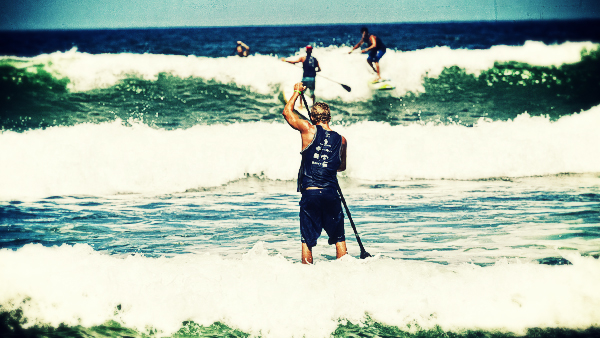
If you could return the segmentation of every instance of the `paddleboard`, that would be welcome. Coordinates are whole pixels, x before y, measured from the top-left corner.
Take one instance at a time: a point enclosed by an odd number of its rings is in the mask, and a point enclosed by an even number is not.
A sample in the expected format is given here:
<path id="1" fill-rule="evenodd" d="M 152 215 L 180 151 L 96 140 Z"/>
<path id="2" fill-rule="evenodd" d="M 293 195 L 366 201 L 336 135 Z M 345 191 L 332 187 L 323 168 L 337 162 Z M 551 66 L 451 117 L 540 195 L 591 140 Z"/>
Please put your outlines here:
<path id="1" fill-rule="evenodd" d="M 302 97 L 299 97 L 296 101 L 294 108 L 296 110 L 300 113 L 306 116 L 307 116 L 308 112 L 306 108 L 305 109 L 304 104 L 302 104 L 302 108 L 300 108 L 300 101 L 302 101 Z M 292 96 L 292 94 L 288 94 L 285 90 L 281 90 L 281 91 L 278 97 L 281 102 L 285 105 L 289 100 Z M 305 95 L 305 97 L 309 106 L 312 106 L 312 102 L 311 98 Z M 288 92 L 293 93 L 293 90 Z"/>
<path id="2" fill-rule="evenodd" d="M 383 79 L 379 80 L 369 81 L 369 84 L 372 89 L 381 91 L 392 90 L 396 88 L 394 84 L 392 83 L 390 79 Z"/>
<path id="3" fill-rule="evenodd" d="M 370 81 L 371 84 L 375 84 L 381 82 L 388 82 L 392 80 L 385 78 L 383 79 L 377 79 Z"/>
<path id="4" fill-rule="evenodd" d="M 287 103 L 287 99 L 286 99 L 284 91 L 283 90 L 281 91 L 280 92 L 278 96 L 278 100 L 284 105 Z"/>

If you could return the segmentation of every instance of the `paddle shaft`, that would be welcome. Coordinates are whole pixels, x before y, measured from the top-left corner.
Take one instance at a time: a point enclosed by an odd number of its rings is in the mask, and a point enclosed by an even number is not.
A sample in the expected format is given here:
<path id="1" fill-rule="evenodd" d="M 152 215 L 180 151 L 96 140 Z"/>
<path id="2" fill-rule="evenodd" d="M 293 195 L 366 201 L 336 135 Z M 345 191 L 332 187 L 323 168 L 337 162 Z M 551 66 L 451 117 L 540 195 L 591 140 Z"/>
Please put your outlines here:
<path id="1" fill-rule="evenodd" d="M 328 80 L 332 82 L 336 83 L 342 86 L 345 90 L 349 92 L 351 91 L 351 87 L 334 80 L 317 73 L 318 76 Z"/>
<path id="2" fill-rule="evenodd" d="M 342 193 L 341 189 L 338 184 L 338 192 L 340 196 L 343 205 L 353 230 L 355 234 L 356 239 L 361 251 L 361 258 L 365 258 L 363 256 L 370 257 L 370 256 L 366 251 L 358 234 L 354 223 L 351 216 L 349 209 L 345 200 Z"/>
<path id="3" fill-rule="evenodd" d="M 371 256 L 364 248 L 364 247 L 356 229 L 355 225 L 351 217 L 350 211 L 344 198 L 341 189 L 338 183 L 338 192 L 340 196 L 343 205 L 351 225 L 360 248 L 361 252 L 360 258 L 363 259 Z M 300 94 L 300 95 L 308 112 L 310 117 L 310 111 L 308 105 L 308 104 L 303 93 Z"/>

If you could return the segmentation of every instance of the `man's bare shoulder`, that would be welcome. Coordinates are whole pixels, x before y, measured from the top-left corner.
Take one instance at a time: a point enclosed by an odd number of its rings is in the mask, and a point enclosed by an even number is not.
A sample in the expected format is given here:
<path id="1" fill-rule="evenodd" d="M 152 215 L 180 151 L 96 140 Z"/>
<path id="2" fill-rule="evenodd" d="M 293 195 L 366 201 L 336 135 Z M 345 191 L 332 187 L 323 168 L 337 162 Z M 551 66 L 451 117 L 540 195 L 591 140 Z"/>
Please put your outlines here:
<path id="1" fill-rule="evenodd" d="M 295 128 L 301 132 L 301 134 L 310 133 L 315 133 L 316 131 L 316 127 L 312 124 L 310 120 L 296 110 L 294 108 L 294 115 L 295 113 L 298 119 L 297 128 Z"/>
<path id="2" fill-rule="evenodd" d="M 303 135 L 307 135 L 312 136 L 315 134 L 316 134 L 316 126 L 309 122 L 307 124 L 305 129 L 300 131 Z"/>

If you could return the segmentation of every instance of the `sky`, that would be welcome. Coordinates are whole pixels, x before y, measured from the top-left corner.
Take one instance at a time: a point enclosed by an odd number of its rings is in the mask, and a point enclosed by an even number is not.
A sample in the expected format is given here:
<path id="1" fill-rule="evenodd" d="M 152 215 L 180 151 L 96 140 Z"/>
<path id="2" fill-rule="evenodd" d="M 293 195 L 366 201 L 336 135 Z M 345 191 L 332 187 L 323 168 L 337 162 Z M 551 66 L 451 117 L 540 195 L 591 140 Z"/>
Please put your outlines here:
<path id="1" fill-rule="evenodd" d="M 0 4 L 0 30 L 66 29 L 111 28 L 180 27 L 322 24 L 355 23 L 436 22 L 459 21 L 570 19 L 600 18 L 600 0 L 389 0 L 304 0 L 300 1 L 262 0 L 2 0 Z"/>

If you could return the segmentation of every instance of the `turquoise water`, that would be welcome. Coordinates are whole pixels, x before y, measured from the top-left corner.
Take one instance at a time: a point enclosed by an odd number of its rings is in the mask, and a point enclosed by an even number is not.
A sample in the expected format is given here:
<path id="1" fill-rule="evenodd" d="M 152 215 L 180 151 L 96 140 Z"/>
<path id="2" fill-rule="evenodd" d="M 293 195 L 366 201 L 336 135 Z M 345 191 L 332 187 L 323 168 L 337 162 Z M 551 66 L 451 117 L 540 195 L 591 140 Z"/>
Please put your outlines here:
<path id="1" fill-rule="evenodd" d="M 258 57 L 253 61 L 236 58 L 183 60 L 177 56 L 89 55 L 75 53 L 71 56 L 40 57 L 29 59 L 6 58 L 0 62 L 3 114 L 1 129 L 21 131 L 33 128 L 133 119 L 158 128 L 183 129 L 197 125 L 280 120 L 280 92 L 300 71 L 291 66 L 278 63 L 276 57 Z M 440 74 L 415 79 L 417 83 L 396 92 L 364 92 L 369 87 L 353 79 L 354 92 L 345 92 L 341 86 L 326 79 L 319 80 L 323 94 L 334 111 L 334 122 L 353 123 L 364 121 L 385 122 L 394 125 L 407 125 L 415 123 L 458 123 L 471 126 L 482 118 L 504 122 L 526 112 L 534 116 L 549 116 L 553 119 L 589 109 L 599 103 L 597 75 L 600 70 L 598 47 L 581 45 L 560 47 L 560 53 L 569 52 L 579 60 L 575 63 L 543 66 L 514 61 L 492 62 L 476 74 L 469 71 L 469 61 L 462 66 L 446 64 Z M 62 67 L 82 66 L 88 64 L 106 64 L 99 69 L 86 69 L 70 78 L 60 74 Z M 405 67 L 404 54 L 392 51 L 386 56 L 400 67 Z M 343 55 L 341 50 L 325 48 L 322 52 L 327 59 L 339 59 Z M 137 58 L 153 64 L 152 69 L 136 69 Z M 203 78 L 204 67 L 218 67 L 218 71 L 211 70 L 217 78 Z M 416 57 L 428 57 L 445 51 L 414 51 Z M 123 67 L 120 60 L 126 60 L 133 68 L 123 68 L 124 74 L 114 74 L 114 67 Z M 247 62 L 261 68 L 255 75 L 243 70 Z M 283 69 L 292 79 L 271 74 L 272 69 Z M 85 90 L 73 90 L 77 86 L 91 86 Z M 188 67 L 198 69 L 198 74 L 189 73 Z M 111 76 L 110 83 L 97 83 Z M 396 82 L 405 81 L 399 73 Z M 334 74 L 337 78 L 341 81 L 343 74 Z M 528 48 L 533 53 L 537 48 Z M 431 66 L 421 63 L 421 67 Z"/>

